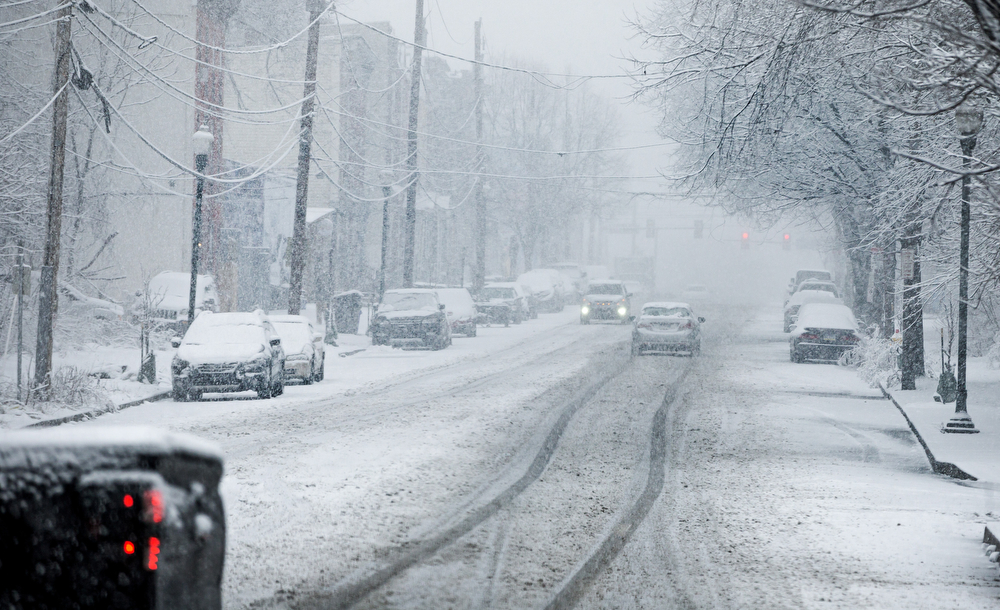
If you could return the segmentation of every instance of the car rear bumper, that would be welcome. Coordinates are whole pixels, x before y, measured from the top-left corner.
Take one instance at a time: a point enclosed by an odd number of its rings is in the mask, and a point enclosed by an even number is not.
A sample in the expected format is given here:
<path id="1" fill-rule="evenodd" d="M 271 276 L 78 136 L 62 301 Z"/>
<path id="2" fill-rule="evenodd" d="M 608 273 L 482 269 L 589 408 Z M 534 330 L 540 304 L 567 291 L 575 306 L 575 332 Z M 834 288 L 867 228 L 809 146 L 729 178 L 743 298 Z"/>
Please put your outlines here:
<path id="1" fill-rule="evenodd" d="M 698 337 L 691 331 L 662 331 L 638 330 L 633 333 L 633 342 L 638 349 L 656 351 L 691 351 L 698 345 Z"/>
<path id="2" fill-rule="evenodd" d="M 311 362 L 307 360 L 299 361 L 285 361 L 284 374 L 286 378 L 305 379 L 311 378 L 312 374 Z"/>
<path id="3" fill-rule="evenodd" d="M 815 343 L 811 342 L 800 341 L 793 343 L 793 350 L 806 360 L 831 361 L 837 361 L 844 353 L 853 349 L 857 345 L 851 344 Z"/>

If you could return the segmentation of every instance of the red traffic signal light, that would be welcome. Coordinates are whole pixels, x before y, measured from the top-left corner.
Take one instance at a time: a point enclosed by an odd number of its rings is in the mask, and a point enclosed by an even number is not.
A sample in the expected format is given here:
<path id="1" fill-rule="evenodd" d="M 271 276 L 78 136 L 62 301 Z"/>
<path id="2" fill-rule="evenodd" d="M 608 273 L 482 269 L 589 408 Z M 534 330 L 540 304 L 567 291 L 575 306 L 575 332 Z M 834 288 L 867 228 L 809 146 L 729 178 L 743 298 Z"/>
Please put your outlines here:
<path id="1" fill-rule="evenodd" d="M 741 249 L 750 249 L 749 234 L 746 230 L 742 234 L 742 238 Z"/>
<path id="2" fill-rule="evenodd" d="M 791 248 L 790 238 L 790 234 L 786 233 L 783 235 L 783 239 L 782 246 L 784 250 L 790 250 Z"/>

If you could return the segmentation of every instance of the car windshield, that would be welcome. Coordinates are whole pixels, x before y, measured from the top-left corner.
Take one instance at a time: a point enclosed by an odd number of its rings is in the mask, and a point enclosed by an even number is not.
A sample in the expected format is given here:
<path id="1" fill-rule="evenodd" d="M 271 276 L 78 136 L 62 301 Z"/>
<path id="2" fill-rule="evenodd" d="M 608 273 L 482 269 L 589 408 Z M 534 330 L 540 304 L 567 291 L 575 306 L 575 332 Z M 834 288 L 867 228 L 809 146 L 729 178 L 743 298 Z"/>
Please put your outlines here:
<path id="1" fill-rule="evenodd" d="M 592 294 L 623 294 L 623 290 L 621 285 L 608 283 L 609 284 L 591 284 L 588 288 L 588 292 Z"/>
<path id="2" fill-rule="evenodd" d="M 192 325 L 184 336 L 183 343 L 187 345 L 230 344 L 264 344 L 266 341 L 263 327 L 258 324 L 227 321 L 200 317 Z"/>
<path id="3" fill-rule="evenodd" d="M 515 298 L 516 296 L 514 289 L 510 287 L 484 287 L 481 292 L 481 296 L 486 299 L 500 299 Z"/>
<path id="4" fill-rule="evenodd" d="M 429 308 L 434 308 L 436 305 L 436 299 L 432 294 L 426 293 L 396 293 L 388 292 L 384 296 L 380 305 L 380 309 L 385 310 L 415 310 Z"/>
<path id="5" fill-rule="evenodd" d="M 642 314 L 644 316 L 671 317 L 690 317 L 690 312 L 687 308 L 681 307 L 673 307 L 653 306 L 644 308 Z"/>
<path id="6" fill-rule="evenodd" d="M 835 286 L 829 284 L 821 283 L 805 283 L 800 286 L 800 291 L 823 291 L 831 293 L 835 295 L 838 293 Z"/>

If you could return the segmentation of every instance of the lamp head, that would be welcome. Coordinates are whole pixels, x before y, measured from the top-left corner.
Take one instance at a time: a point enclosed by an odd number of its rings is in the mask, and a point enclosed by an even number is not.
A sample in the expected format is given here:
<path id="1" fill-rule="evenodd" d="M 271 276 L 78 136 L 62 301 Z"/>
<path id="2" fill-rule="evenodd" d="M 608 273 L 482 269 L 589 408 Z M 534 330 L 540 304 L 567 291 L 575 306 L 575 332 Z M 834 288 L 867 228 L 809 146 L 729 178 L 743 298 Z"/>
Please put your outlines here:
<path id="1" fill-rule="evenodd" d="M 206 125 L 201 125 L 200 127 L 192 137 L 194 151 L 195 155 L 203 155 L 207 156 L 211 151 L 211 148 L 214 141 L 214 137 Z"/>
<path id="2" fill-rule="evenodd" d="M 955 119 L 957 128 L 959 132 L 963 137 L 967 138 L 976 136 L 982 127 L 983 119 L 983 111 L 970 102 L 965 102 L 955 110 Z"/>

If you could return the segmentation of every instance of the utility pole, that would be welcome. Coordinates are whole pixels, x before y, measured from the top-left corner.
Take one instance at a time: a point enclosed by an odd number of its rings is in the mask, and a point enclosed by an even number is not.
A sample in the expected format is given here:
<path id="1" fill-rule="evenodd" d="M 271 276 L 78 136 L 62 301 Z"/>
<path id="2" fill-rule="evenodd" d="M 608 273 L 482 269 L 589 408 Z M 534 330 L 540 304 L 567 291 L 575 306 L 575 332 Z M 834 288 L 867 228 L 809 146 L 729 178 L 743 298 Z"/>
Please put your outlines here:
<path id="1" fill-rule="evenodd" d="M 51 149 L 50 172 L 47 197 L 47 233 L 40 279 L 38 323 L 36 350 L 35 391 L 44 397 L 49 395 L 52 366 L 52 331 L 57 311 L 57 280 L 61 229 L 68 100 L 68 85 L 71 67 L 71 6 L 67 4 L 59 13 L 56 35 L 54 92 L 57 96 L 53 108 L 53 131 Z"/>
<path id="2" fill-rule="evenodd" d="M 299 315 L 302 296 L 302 286 L 307 248 L 306 217 L 313 119 L 315 99 L 319 29 L 319 18 L 323 11 L 320 0 L 309 0 L 311 24 L 308 35 L 304 90 L 300 119 L 300 130 L 297 180 L 293 232 L 291 247 L 290 281 L 288 314 Z"/>
<path id="3" fill-rule="evenodd" d="M 482 172 L 484 168 L 484 151 L 482 146 L 483 128 L 482 102 L 483 90 L 481 28 L 482 20 L 475 21 L 475 58 L 476 62 L 473 66 L 476 125 L 476 133 L 477 149 L 476 153 L 477 169 L 480 175 L 477 179 L 475 186 L 476 220 L 476 267 L 473 282 L 473 292 L 478 293 L 482 289 L 485 282 L 485 266 L 487 230 L 486 208 L 483 195 Z"/>
<path id="4" fill-rule="evenodd" d="M 404 287 L 412 288 L 414 280 L 414 266 L 416 219 L 417 171 L 417 130 L 418 126 L 422 49 L 425 44 L 425 34 L 423 0 L 416 0 L 416 8 L 413 65 L 411 75 L 411 91 L 409 111 L 407 153 L 407 170 L 408 184 L 406 198 L 403 276 Z"/>

